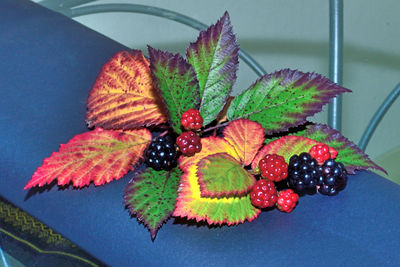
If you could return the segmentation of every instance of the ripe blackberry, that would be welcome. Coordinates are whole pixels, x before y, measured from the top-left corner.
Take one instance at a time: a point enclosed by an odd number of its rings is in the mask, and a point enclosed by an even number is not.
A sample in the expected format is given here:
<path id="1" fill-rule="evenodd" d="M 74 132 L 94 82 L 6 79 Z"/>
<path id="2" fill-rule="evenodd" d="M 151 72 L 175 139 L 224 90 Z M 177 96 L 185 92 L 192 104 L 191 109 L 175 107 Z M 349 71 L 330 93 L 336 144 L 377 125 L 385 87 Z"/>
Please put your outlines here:
<path id="1" fill-rule="evenodd" d="M 177 139 L 176 142 L 179 148 L 183 155 L 188 156 L 192 156 L 196 153 L 200 152 L 202 148 L 201 139 L 201 138 L 191 131 L 190 131 L 182 133 Z"/>
<path id="2" fill-rule="evenodd" d="M 321 167 L 322 174 L 317 183 L 319 184 L 318 192 L 325 195 L 332 196 L 338 194 L 338 192 L 344 189 L 346 185 L 347 181 L 347 172 L 343 164 L 332 159 L 328 159 Z"/>
<path id="3" fill-rule="evenodd" d="M 270 181 L 268 181 L 264 179 L 260 179 L 253 188 L 250 194 L 250 197 L 252 205 L 259 208 L 263 208 L 272 207 L 277 201 L 277 192 L 274 183 Z"/>
<path id="4" fill-rule="evenodd" d="M 294 193 L 295 192 L 291 189 L 285 189 L 287 190 L 283 190 L 278 193 L 277 208 L 281 211 L 289 213 L 293 210 L 296 205 L 299 198 L 298 194 Z"/>
<path id="5" fill-rule="evenodd" d="M 198 130 L 202 127 L 203 121 L 203 119 L 199 111 L 194 109 L 189 109 L 183 113 L 182 116 L 181 121 L 181 125 L 187 130 Z"/>
<path id="6" fill-rule="evenodd" d="M 146 162 L 148 166 L 158 171 L 163 170 L 169 170 L 176 166 L 177 161 L 176 160 L 176 147 L 174 143 L 168 135 L 159 137 L 151 143 L 146 151 L 145 156 Z"/>
<path id="7" fill-rule="evenodd" d="M 288 178 L 287 178 L 289 186 L 297 192 L 302 192 L 306 189 L 313 189 L 316 187 L 317 183 L 321 176 L 321 169 L 316 160 L 312 158 L 310 154 L 304 152 L 299 155 L 295 155 L 290 158 L 288 170 Z"/>
<path id="8" fill-rule="evenodd" d="M 287 178 L 288 166 L 283 157 L 279 155 L 273 154 L 266 154 L 259 162 L 259 167 L 261 174 L 261 176 L 268 180 L 277 182 Z"/>

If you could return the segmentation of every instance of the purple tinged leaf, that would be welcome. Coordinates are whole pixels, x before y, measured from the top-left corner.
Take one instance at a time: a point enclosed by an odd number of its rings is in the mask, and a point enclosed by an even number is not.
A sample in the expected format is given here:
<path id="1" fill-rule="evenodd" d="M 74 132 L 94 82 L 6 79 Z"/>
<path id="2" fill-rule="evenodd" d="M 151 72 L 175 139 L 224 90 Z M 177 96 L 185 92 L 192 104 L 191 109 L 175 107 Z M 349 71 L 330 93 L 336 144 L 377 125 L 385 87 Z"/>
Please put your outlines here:
<path id="1" fill-rule="evenodd" d="M 329 103 L 332 98 L 342 93 L 351 91 L 331 81 L 327 78 L 315 73 L 304 73 L 296 70 L 285 69 L 263 76 L 252 85 L 233 100 L 227 112 L 227 118 L 230 120 L 245 118 L 259 122 L 265 129 L 266 134 L 271 134 L 288 130 L 288 129 L 305 123 L 307 117 L 311 116 L 320 111 L 325 104 Z"/>
<path id="2" fill-rule="evenodd" d="M 150 59 L 150 67 L 153 78 L 169 114 L 170 121 L 173 128 L 178 134 L 182 132 L 180 126 L 181 117 L 184 112 L 191 108 L 198 109 L 200 101 L 198 87 L 198 83 L 193 69 L 189 63 L 182 57 L 178 54 L 174 54 L 154 49 L 149 46 L 148 48 Z"/>
<path id="3" fill-rule="evenodd" d="M 223 16 L 215 25 L 211 25 L 207 30 L 201 31 L 197 40 L 195 43 L 191 43 L 187 50 L 187 57 L 189 62 L 193 67 L 199 82 L 199 88 L 201 99 L 200 111 L 204 121 L 205 126 L 214 120 L 223 108 L 230 93 L 233 85 L 236 79 L 236 74 L 238 67 L 238 53 L 239 49 L 230 21 L 229 15 L 226 11 Z"/>
<path id="4" fill-rule="evenodd" d="M 355 170 L 366 170 L 371 168 L 387 173 L 384 169 L 376 164 L 359 148 L 352 142 L 345 137 L 339 132 L 333 129 L 326 125 L 322 124 L 314 124 L 307 126 L 307 129 L 297 133 L 294 135 L 301 136 L 315 140 L 324 143 L 338 151 L 338 154 L 336 158 L 336 161 L 342 162 L 349 174 L 355 174 Z"/>

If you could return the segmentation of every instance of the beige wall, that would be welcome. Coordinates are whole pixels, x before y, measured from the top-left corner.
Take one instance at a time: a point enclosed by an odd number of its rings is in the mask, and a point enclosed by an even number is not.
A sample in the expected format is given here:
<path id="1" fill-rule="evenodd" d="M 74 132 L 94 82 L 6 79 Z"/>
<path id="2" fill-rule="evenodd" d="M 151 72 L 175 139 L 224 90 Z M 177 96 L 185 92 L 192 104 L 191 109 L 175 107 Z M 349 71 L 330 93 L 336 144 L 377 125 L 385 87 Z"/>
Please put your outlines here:
<path id="1" fill-rule="evenodd" d="M 167 0 L 132 0 L 120 2 L 152 5 L 180 12 L 208 24 L 213 23 L 227 10 L 230 14 L 232 23 L 241 48 L 252 55 L 269 72 L 287 67 L 307 71 L 314 71 L 328 76 L 328 32 L 329 20 L 328 15 L 329 1 L 315 0 L 265 0 L 261 1 L 227 0 L 221 1 L 215 0 L 189 1 Z M 396 0 L 377 1 L 373 0 L 349 0 L 344 2 L 345 9 L 344 18 L 345 27 L 344 36 L 344 86 L 353 90 L 353 93 L 344 95 L 343 111 L 343 134 L 358 144 L 364 130 L 375 111 L 388 94 L 400 80 L 400 1 Z M 167 49 L 173 52 L 184 52 L 187 44 L 197 38 L 197 32 L 186 26 L 160 18 L 145 15 L 120 13 L 92 15 L 77 18 L 76 20 L 132 48 L 146 50 L 147 44 L 160 49 Z M 383 154 L 392 148 L 400 145 L 400 99 L 398 99 L 380 125 L 368 147 L 367 152 L 373 158 Z M 256 79 L 256 75 L 242 63 L 235 88 L 236 93 L 246 88 Z M 320 113 L 313 121 L 326 122 L 327 113 Z M 114 3 L 117 1 L 98 1 L 95 3 Z"/>

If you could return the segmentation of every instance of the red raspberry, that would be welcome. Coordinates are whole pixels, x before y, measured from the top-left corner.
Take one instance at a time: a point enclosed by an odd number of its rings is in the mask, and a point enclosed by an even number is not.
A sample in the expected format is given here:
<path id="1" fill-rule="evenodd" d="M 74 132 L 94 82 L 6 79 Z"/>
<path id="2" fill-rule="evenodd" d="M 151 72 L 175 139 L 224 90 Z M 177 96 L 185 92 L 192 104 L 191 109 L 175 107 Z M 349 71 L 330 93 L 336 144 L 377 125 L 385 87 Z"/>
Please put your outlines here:
<path id="1" fill-rule="evenodd" d="M 184 128 L 188 130 L 197 130 L 201 128 L 203 123 L 203 119 L 201 116 L 199 111 L 194 109 L 190 109 L 185 112 L 182 115 L 181 123 Z"/>
<path id="2" fill-rule="evenodd" d="M 295 192 L 291 189 L 287 189 L 279 192 L 278 195 L 277 206 L 279 210 L 285 212 L 290 213 L 294 208 L 299 198 L 298 194 L 294 193 Z"/>
<path id="3" fill-rule="evenodd" d="M 337 152 L 335 149 L 331 148 L 325 144 L 317 144 L 319 145 L 315 145 L 309 150 L 309 154 L 314 158 L 315 158 L 320 165 L 324 163 L 327 160 L 332 158 L 332 159 L 336 158 Z"/>
<path id="4" fill-rule="evenodd" d="M 260 208 L 272 207 L 277 201 L 277 192 L 274 183 L 270 181 L 268 181 L 264 179 L 260 179 L 253 188 L 250 194 L 251 202 L 253 206 Z"/>
<path id="5" fill-rule="evenodd" d="M 273 154 L 268 154 L 262 158 L 259 163 L 259 167 L 261 174 L 261 176 L 267 179 L 268 180 L 277 182 L 282 180 L 286 178 L 287 176 L 288 170 L 288 166 L 283 157 L 279 155 Z"/>
<path id="6" fill-rule="evenodd" d="M 192 156 L 196 153 L 200 152 L 202 148 L 201 139 L 201 138 L 191 131 L 187 131 L 189 132 L 184 132 L 177 138 L 176 142 L 179 147 L 179 148 L 183 155 L 188 156 Z"/>

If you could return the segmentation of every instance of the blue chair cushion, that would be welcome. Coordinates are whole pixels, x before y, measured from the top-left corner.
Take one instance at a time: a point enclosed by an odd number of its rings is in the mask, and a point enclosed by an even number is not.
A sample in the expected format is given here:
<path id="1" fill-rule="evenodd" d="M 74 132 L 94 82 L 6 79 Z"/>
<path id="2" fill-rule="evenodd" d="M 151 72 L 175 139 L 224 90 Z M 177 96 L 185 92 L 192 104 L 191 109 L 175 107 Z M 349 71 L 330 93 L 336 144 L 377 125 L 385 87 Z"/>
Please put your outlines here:
<path id="1" fill-rule="evenodd" d="M 302 197 L 297 208 L 290 215 L 275 210 L 261 213 L 257 220 L 232 227 L 211 227 L 171 219 L 161 229 L 153 243 L 147 229 L 130 216 L 123 204 L 123 189 L 134 173 L 119 180 L 97 188 L 92 185 L 82 189 L 61 189 L 56 186 L 23 190 L 36 168 L 41 165 L 42 161 L 76 134 L 88 131 L 85 124 L 86 98 L 102 66 L 111 56 L 125 47 L 61 15 L 25 0 L 1 0 L 0 6 L 0 195 L 42 221 L 74 242 L 102 261 L 113 266 L 214 266 L 233 265 L 237 266 L 302 265 L 373 265 L 396 265 L 400 263 L 399 243 L 400 237 L 400 187 L 371 172 L 360 172 L 350 177 L 347 188 L 336 197 L 327 197 L 319 195 Z"/>

